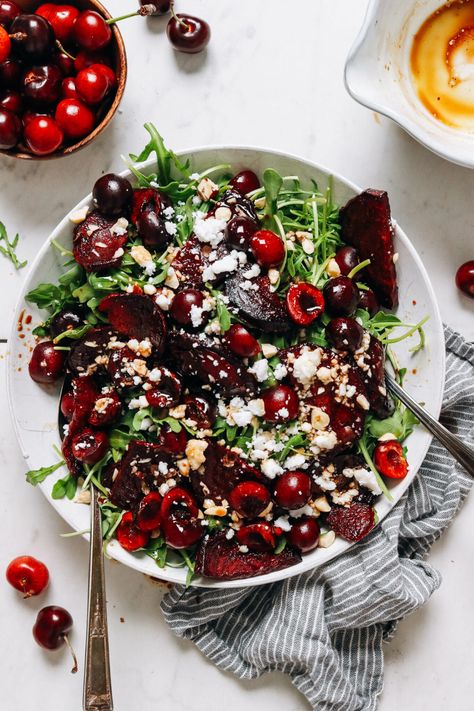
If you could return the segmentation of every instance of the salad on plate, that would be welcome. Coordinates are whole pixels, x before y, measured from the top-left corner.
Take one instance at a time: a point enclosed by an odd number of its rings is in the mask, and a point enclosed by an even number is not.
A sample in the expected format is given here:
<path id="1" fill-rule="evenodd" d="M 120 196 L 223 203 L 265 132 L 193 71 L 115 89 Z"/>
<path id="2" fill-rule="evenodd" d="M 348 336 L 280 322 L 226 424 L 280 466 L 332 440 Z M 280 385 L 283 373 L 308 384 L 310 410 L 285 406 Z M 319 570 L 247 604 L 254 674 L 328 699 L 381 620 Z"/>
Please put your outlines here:
<path id="1" fill-rule="evenodd" d="M 270 166 L 259 177 L 248 168 L 236 173 L 230 165 L 218 165 L 196 174 L 169 149 L 153 125 L 145 125 L 151 139 L 140 155 L 129 156 L 131 179 L 108 173 L 95 182 L 90 206 L 71 213 L 71 251 L 53 242 L 64 258 L 64 271 L 56 284 L 39 284 L 25 298 L 45 311 L 44 321 L 33 330 L 38 339 L 28 367 L 32 379 L 46 386 L 65 377 L 60 401 L 61 459 L 53 465 L 26 474 L 34 485 L 63 465 L 69 472 L 55 482 L 51 496 L 88 503 L 91 482 L 99 491 L 105 545 L 114 537 L 125 550 L 152 557 L 159 566 L 187 566 L 189 573 L 224 580 L 250 578 L 296 564 L 307 551 L 331 546 L 338 535 L 354 543 L 368 534 L 378 521 L 374 505 L 379 496 L 391 496 L 386 480 L 406 477 L 408 466 L 405 441 L 416 422 L 411 414 L 387 395 L 384 378 L 385 358 L 390 360 L 400 381 L 404 376 L 390 345 L 404 338 L 415 337 L 413 351 L 424 346 L 423 323 L 404 323 L 394 314 L 398 301 L 396 261 L 389 201 L 386 192 L 368 189 L 341 207 L 333 203 L 331 185 L 321 193 L 316 183 L 302 185 L 297 175 L 282 176 Z M 155 153 L 156 171 L 145 174 L 139 164 Z"/>

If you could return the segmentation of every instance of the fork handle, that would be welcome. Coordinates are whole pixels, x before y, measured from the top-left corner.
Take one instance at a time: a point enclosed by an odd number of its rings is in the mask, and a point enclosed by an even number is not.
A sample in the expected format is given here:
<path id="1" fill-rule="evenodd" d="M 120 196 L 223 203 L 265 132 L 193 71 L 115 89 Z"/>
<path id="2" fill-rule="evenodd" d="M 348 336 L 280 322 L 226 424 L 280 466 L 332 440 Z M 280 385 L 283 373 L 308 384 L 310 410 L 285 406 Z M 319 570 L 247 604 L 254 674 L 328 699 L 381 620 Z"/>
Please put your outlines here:
<path id="1" fill-rule="evenodd" d="M 100 510 L 98 499 L 98 492 L 91 482 L 91 520 L 90 543 L 89 574 L 88 612 L 83 699 L 83 711 L 113 711 L 113 705 L 110 668 L 106 605 L 103 551 Z"/>
<path id="2" fill-rule="evenodd" d="M 459 437 L 453 434 L 434 418 L 409 395 L 390 375 L 386 373 L 386 382 L 388 387 L 418 418 L 424 425 L 444 446 L 452 455 L 455 459 L 467 472 L 470 476 L 474 477 L 474 449 L 468 445 Z"/>

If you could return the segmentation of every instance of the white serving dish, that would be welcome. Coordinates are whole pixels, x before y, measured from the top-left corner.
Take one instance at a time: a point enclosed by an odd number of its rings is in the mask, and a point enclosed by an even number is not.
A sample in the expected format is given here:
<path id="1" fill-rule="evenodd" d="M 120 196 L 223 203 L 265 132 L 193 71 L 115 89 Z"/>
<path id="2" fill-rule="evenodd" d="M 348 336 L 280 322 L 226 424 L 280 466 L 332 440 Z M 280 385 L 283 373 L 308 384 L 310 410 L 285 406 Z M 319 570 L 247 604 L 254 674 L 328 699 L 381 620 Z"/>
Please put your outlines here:
<path id="1" fill-rule="evenodd" d="M 52 445 L 60 446 L 57 428 L 58 387 L 41 387 L 29 378 L 26 364 L 34 339 L 29 332 L 23 340 L 18 337 L 17 320 L 25 306 L 24 295 L 40 282 L 56 282 L 62 270 L 62 259 L 57 250 L 50 246 L 50 238 L 70 249 L 73 227 L 66 215 L 40 250 L 28 274 L 18 301 L 10 339 L 10 358 L 8 370 L 8 396 L 17 436 L 28 469 L 35 469 L 52 464 L 56 459 Z M 400 292 L 399 314 L 406 320 L 416 322 L 426 315 L 430 317 L 426 325 L 427 348 L 415 356 L 409 354 L 410 343 L 397 344 L 396 351 L 401 363 L 408 367 L 407 388 L 418 401 L 424 402 L 430 413 L 437 417 L 440 411 L 444 382 L 445 358 L 443 328 L 433 289 L 421 260 L 404 232 L 396 225 L 396 250 L 399 254 L 398 268 Z M 294 156 L 264 149 L 233 147 L 215 147 L 191 150 L 179 154 L 190 161 L 192 171 L 200 171 L 217 164 L 230 163 L 235 171 L 250 167 L 260 175 L 266 167 L 273 167 L 284 175 L 299 175 L 304 184 L 315 177 L 321 189 L 325 190 L 330 174 L 334 177 L 335 202 L 342 204 L 361 190 L 354 184 L 320 166 Z M 304 556 L 302 562 L 290 568 L 248 580 L 219 582 L 206 579 L 196 579 L 193 584 L 206 587 L 245 587 L 278 581 L 321 565 L 347 550 L 352 545 L 339 538 L 329 549 L 318 549 Z M 391 482 L 392 502 L 380 498 L 376 507 L 380 521 L 387 514 L 407 489 L 423 460 L 432 438 L 423 428 L 417 428 L 407 441 L 410 472 L 404 480 Z M 185 582 L 185 570 L 168 567 L 162 570 L 145 554 L 129 554 L 115 540 L 107 548 L 111 557 L 145 574 L 178 583 Z M 89 507 L 66 500 L 51 500 L 50 493 L 54 482 L 66 474 L 62 468 L 40 484 L 41 490 L 60 515 L 78 532 L 89 529 Z M 33 315 L 33 325 L 43 319 L 44 313 L 28 306 L 27 311 Z M 70 211 L 91 203 L 89 195 Z M 26 483 L 21 478 L 18 483 L 18 497 Z M 410 373 L 416 368 L 416 377 Z"/>
<path id="2" fill-rule="evenodd" d="M 474 134 L 452 128 L 436 120 L 427 110 L 418 98 L 410 76 L 410 54 L 413 37 L 425 20 L 443 4 L 442 0 L 370 0 L 364 22 L 346 60 L 344 77 L 347 90 L 354 99 L 367 107 L 392 119 L 422 144 L 445 159 L 469 168 L 474 168 Z"/>

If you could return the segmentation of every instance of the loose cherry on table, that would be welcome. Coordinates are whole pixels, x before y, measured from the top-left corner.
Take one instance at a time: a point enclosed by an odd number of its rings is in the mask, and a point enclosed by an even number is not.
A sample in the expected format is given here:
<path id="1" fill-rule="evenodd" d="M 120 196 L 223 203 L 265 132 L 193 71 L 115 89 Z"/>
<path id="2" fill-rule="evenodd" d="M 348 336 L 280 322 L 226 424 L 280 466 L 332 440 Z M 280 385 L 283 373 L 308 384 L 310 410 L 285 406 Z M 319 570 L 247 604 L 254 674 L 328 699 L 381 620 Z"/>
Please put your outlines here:
<path id="1" fill-rule="evenodd" d="M 286 296 L 286 304 L 288 312 L 292 320 L 299 326 L 307 326 L 313 322 L 323 312 L 325 303 L 322 292 L 315 286 L 306 282 L 299 282 L 291 285 Z"/>
<path id="2" fill-rule="evenodd" d="M 264 408 L 265 410 L 264 419 L 269 422 L 280 423 L 289 421 L 294 419 L 298 416 L 299 404 L 298 396 L 292 388 L 286 385 L 277 385 L 263 391 L 261 396 L 264 402 Z"/>
<path id="3" fill-rule="evenodd" d="M 235 175 L 229 182 L 232 187 L 243 195 L 246 195 L 260 187 L 260 182 L 257 176 L 253 171 L 246 169 Z"/>
<path id="4" fill-rule="evenodd" d="M 71 672 L 76 673 L 78 669 L 77 660 L 68 638 L 68 634 L 72 628 L 73 624 L 73 620 L 69 612 L 64 608 L 57 606 L 48 606 L 41 609 L 38 613 L 35 624 L 33 628 L 33 635 L 36 642 L 42 647 L 49 650 L 56 650 L 66 644 L 69 648 L 73 657 L 74 664 Z"/>
<path id="5" fill-rule="evenodd" d="M 17 143 L 21 134 L 21 122 L 17 115 L 11 111 L 0 107 L 0 149 L 7 150 L 14 147 Z"/>
<path id="6" fill-rule="evenodd" d="M 474 260 L 466 262 L 458 268 L 456 275 L 456 284 L 459 289 L 465 293 L 468 297 L 474 298 Z"/>
<path id="7" fill-rule="evenodd" d="M 55 120 L 47 116 L 35 116 L 25 125 L 24 130 L 25 141 L 32 152 L 38 155 L 47 155 L 57 150 L 61 145 L 63 141 L 64 135 Z"/>
<path id="8" fill-rule="evenodd" d="M 230 349 L 236 354 L 242 357 L 254 357 L 258 355 L 261 350 L 259 342 L 245 327 L 240 324 L 232 324 L 225 334 L 225 339 L 227 342 Z"/>
<path id="9" fill-rule="evenodd" d="M 72 440 L 72 455 L 79 461 L 86 464 L 93 465 L 100 461 L 105 455 L 109 445 L 109 441 L 107 436 L 104 431 L 86 428 L 81 432 L 75 435 Z"/>
<path id="10" fill-rule="evenodd" d="M 17 590 L 22 593 L 24 598 L 28 598 L 39 594 L 47 587 L 49 580 L 49 573 L 45 564 L 33 557 L 24 555 L 26 556 L 20 556 L 11 561 L 6 570 L 6 577 L 9 583 Z"/>
<path id="11" fill-rule="evenodd" d="M 150 15 L 157 16 L 167 15 L 170 11 L 172 3 L 172 0 L 140 0 L 140 5 L 143 7 L 151 4 L 154 5 L 155 9 Z"/>
<path id="12" fill-rule="evenodd" d="M 201 19 L 190 15 L 178 14 L 173 14 L 167 25 L 167 35 L 170 42 L 175 49 L 187 53 L 196 53 L 200 52 L 206 47 L 209 42 L 211 33 L 209 24 Z"/>
<path id="13" fill-rule="evenodd" d="M 325 329 L 326 336 L 332 345 L 338 350 L 354 352 L 361 346 L 364 333 L 364 331 L 360 324 L 355 319 L 348 317 L 338 317 L 331 320 L 327 325 Z"/>
<path id="14" fill-rule="evenodd" d="M 55 119 L 59 127 L 68 139 L 79 139 L 84 137 L 91 132 L 95 124 L 95 116 L 91 109 L 78 99 L 72 98 L 67 98 L 59 102 L 56 108 L 55 115 Z"/>
<path id="15" fill-rule="evenodd" d="M 353 280 L 346 276 L 338 276 L 327 281 L 323 289 L 323 294 L 327 310 L 332 316 L 351 316 L 355 311 L 359 303 L 360 295 L 359 289 Z"/>
<path id="16" fill-rule="evenodd" d="M 283 262 L 285 255 L 285 248 L 282 239 L 275 233 L 270 230 L 264 229 L 255 232 L 252 237 L 250 243 L 251 249 L 255 258 L 259 265 L 268 268 L 279 266 Z"/>
<path id="17" fill-rule="evenodd" d="M 320 536 L 320 528 L 318 523 L 314 517 L 307 517 L 305 516 L 298 519 L 292 524 L 292 528 L 287 535 L 288 541 L 302 552 L 307 552 L 315 548 L 318 544 Z"/>
<path id="18" fill-rule="evenodd" d="M 36 345 L 32 354 L 29 365 L 29 373 L 31 378 L 37 383 L 47 384 L 56 382 L 64 373 L 66 359 L 64 351 L 56 350 L 52 341 L 44 341 Z"/>
<path id="19" fill-rule="evenodd" d="M 386 441 L 378 442 L 373 453 L 373 458 L 375 466 L 380 473 L 386 477 L 398 479 L 404 478 L 408 472 L 408 464 L 404 454 L 402 445 L 396 439 Z"/>
<path id="20" fill-rule="evenodd" d="M 277 481 L 274 492 L 277 503 L 284 508 L 291 510 L 296 510 L 304 506 L 311 499 L 311 479 L 307 474 L 301 471 L 289 471 L 282 474 Z"/>

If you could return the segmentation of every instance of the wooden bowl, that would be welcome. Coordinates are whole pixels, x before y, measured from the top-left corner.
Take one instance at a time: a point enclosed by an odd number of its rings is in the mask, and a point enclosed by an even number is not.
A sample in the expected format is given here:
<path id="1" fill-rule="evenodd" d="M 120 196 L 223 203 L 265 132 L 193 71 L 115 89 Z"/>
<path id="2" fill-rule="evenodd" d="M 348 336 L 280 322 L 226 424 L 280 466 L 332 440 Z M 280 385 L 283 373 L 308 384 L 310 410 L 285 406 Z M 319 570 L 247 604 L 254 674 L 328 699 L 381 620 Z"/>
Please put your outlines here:
<path id="1" fill-rule="evenodd" d="M 40 156 L 27 152 L 26 148 L 19 145 L 16 149 L 0 150 L 1 154 L 16 158 L 28 160 L 47 160 L 64 157 L 73 153 L 88 145 L 107 127 L 114 115 L 121 101 L 125 87 L 127 72 L 127 62 L 125 48 L 122 36 L 116 24 L 111 26 L 112 32 L 112 37 L 110 48 L 113 59 L 113 68 L 116 74 L 117 82 L 115 93 L 112 98 L 105 102 L 105 112 L 100 121 L 87 136 L 72 144 L 63 147 L 51 154 Z M 82 10 L 94 10 L 108 20 L 112 17 L 108 10 L 97 0 L 68 0 L 71 4 Z M 41 4 L 41 0 L 15 0 L 16 4 L 25 12 L 33 12 Z"/>

